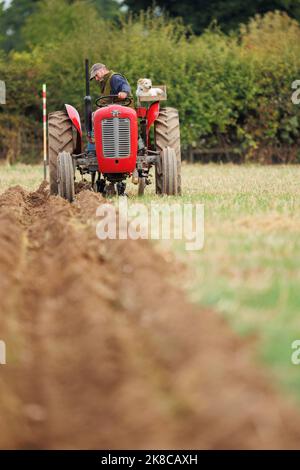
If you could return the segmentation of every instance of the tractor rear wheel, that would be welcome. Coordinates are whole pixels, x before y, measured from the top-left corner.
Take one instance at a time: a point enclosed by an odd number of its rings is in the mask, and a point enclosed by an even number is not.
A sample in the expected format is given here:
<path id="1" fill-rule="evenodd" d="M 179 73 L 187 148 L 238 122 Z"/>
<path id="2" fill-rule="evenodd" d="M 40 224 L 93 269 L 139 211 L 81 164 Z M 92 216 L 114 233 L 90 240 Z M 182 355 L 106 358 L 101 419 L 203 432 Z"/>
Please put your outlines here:
<path id="1" fill-rule="evenodd" d="M 160 194 L 165 195 L 178 195 L 178 182 L 177 163 L 176 154 L 174 149 L 170 147 L 165 147 L 161 152 L 159 160 L 156 166 L 156 188 L 159 187 L 160 189 Z"/>
<path id="2" fill-rule="evenodd" d="M 66 199 L 70 202 L 73 202 L 75 195 L 74 170 L 73 161 L 70 153 L 66 152 L 61 152 L 63 153 L 59 153 L 57 161 L 57 171 L 58 191 L 58 195 Z"/>
<path id="3" fill-rule="evenodd" d="M 74 151 L 74 146 L 72 124 L 66 112 L 64 111 L 58 111 L 49 114 L 48 131 L 49 170 L 50 178 L 50 193 L 54 195 L 58 195 L 57 166 L 57 161 L 59 153 L 64 152 L 69 152 L 71 155 Z"/>
<path id="4" fill-rule="evenodd" d="M 155 122 L 154 132 L 155 134 L 155 142 L 156 150 L 161 151 L 166 147 L 172 147 L 175 151 L 177 163 L 177 190 L 178 194 L 181 194 L 181 153 L 180 134 L 180 130 L 179 115 L 177 109 L 169 107 L 165 108 L 161 108 L 157 119 Z M 156 184 L 156 194 L 162 194 L 162 189 L 160 184 Z"/>

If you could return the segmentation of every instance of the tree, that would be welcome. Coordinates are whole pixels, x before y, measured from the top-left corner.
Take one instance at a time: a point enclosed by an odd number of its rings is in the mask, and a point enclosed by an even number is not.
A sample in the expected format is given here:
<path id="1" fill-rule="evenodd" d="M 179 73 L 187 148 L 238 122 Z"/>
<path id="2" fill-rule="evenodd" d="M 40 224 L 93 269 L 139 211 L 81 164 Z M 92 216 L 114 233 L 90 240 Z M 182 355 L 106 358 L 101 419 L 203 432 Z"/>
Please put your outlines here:
<path id="1" fill-rule="evenodd" d="M 120 12 L 120 4 L 121 3 L 116 0 L 91 0 L 92 4 L 94 4 L 101 17 L 105 18 L 106 19 L 112 19 L 118 16 Z"/>
<path id="2" fill-rule="evenodd" d="M 4 2 L 2 1 L 0 1 L 0 48 L 3 47 L 5 38 L 4 27 Z"/>
<path id="3" fill-rule="evenodd" d="M 128 6 L 130 11 L 135 12 L 152 7 L 154 4 L 161 9 L 166 11 L 169 15 L 175 17 L 179 16 L 183 18 L 186 24 L 191 24 L 195 33 L 200 33 L 206 28 L 215 20 L 216 20 L 223 30 L 226 31 L 237 28 L 239 24 L 246 22 L 257 13 L 263 14 L 269 11 L 279 10 L 284 11 L 290 16 L 296 19 L 300 20 L 300 0 L 253 0 L 246 2 L 243 0 L 187 0 L 183 2 L 182 0 L 156 0 L 155 2 L 144 0 L 124 0 L 124 5 Z"/>
<path id="4" fill-rule="evenodd" d="M 105 20 L 112 19 L 120 14 L 120 5 L 113 0 L 108 1 L 100 0 L 40 0 L 36 10 L 27 20 L 22 30 L 22 37 L 24 41 L 24 45 L 29 49 L 36 46 L 41 46 L 45 47 L 54 42 L 63 41 L 66 36 L 80 34 L 83 41 L 83 35 L 86 36 L 93 30 L 95 24 L 101 24 L 100 22 Z M 104 39 L 99 35 L 97 40 Z"/>
<path id="5" fill-rule="evenodd" d="M 0 12 L 1 29 L 4 33 L 3 46 L 6 51 L 13 49 L 21 50 L 24 44 L 21 33 L 21 29 L 30 15 L 34 12 L 37 6 L 39 0 L 13 0 L 8 8 L 4 9 L 2 4 L 2 15 Z"/>
<path id="6" fill-rule="evenodd" d="M 8 8 L 4 9 L 4 0 L 0 1 L 0 44 L 7 52 L 13 49 L 16 50 L 21 50 L 25 48 L 25 43 L 22 31 L 25 24 L 30 21 L 33 14 L 39 10 L 39 4 L 43 4 L 43 8 L 47 8 L 47 4 L 51 4 L 51 0 L 46 0 L 46 2 L 42 2 L 41 0 L 13 0 Z M 75 4 L 79 4 L 83 7 L 95 6 L 98 13 L 102 18 L 111 19 L 118 16 L 120 9 L 120 3 L 116 0 L 67 0 L 62 2 L 65 6 L 66 17 L 70 17 L 71 13 L 66 12 L 67 9 L 72 7 Z M 47 18 L 43 17 L 44 21 L 40 28 L 41 30 L 41 35 L 40 39 L 43 43 L 43 28 L 48 29 L 47 24 Z M 69 22 L 61 18 L 58 23 L 63 24 Z M 51 22 L 51 18 L 49 18 L 50 24 Z M 65 27 L 69 28 L 68 24 Z"/>

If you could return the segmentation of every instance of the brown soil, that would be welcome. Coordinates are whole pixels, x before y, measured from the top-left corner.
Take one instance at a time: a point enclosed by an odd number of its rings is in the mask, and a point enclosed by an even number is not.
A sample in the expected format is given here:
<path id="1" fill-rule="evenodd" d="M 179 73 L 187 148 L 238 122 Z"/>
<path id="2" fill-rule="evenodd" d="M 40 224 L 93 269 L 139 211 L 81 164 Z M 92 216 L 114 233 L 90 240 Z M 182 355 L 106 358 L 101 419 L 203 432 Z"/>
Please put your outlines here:
<path id="1" fill-rule="evenodd" d="M 42 185 L 37 192 L 28 193 L 19 187 L 12 188 L 0 196 L 0 336 L 7 344 L 7 366 L 0 366 L 0 448 L 110 448 L 136 449 L 141 448 L 197 448 L 201 449 L 232 448 L 300 448 L 300 420 L 298 412 L 271 388 L 267 374 L 252 360 L 247 347 L 214 312 L 199 309 L 187 303 L 182 293 L 168 282 L 174 275 L 174 265 L 163 259 L 147 241 L 99 241 L 95 234 L 95 210 L 101 201 L 100 197 L 88 191 L 82 191 L 73 205 L 57 197 L 49 197 L 47 187 Z"/>

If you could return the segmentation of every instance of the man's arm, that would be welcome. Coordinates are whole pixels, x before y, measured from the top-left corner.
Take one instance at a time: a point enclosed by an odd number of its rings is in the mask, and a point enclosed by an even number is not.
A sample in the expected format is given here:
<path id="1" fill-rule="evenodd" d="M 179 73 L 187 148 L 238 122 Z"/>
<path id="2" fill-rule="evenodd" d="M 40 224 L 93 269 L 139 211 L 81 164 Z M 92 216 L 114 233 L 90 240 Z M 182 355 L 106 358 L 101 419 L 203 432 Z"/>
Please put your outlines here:
<path id="1" fill-rule="evenodd" d="M 112 76 L 111 81 L 111 85 L 112 93 L 114 94 L 118 94 L 120 99 L 124 99 L 128 96 L 130 95 L 131 91 L 130 85 L 129 84 L 125 78 L 120 75 L 117 74 Z M 126 92 L 126 96 L 124 95 Z"/>

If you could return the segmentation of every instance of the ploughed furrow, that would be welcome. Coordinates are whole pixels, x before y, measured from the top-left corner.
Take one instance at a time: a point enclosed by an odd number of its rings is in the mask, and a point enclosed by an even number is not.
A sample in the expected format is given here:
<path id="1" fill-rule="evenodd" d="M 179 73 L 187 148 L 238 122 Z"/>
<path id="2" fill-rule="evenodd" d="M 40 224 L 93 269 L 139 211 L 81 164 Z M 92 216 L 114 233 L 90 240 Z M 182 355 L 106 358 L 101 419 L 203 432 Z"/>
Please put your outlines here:
<path id="1" fill-rule="evenodd" d="M 0 402 L 0 447 L 26 448 L 299 448 L 300 422 L 298 413 L 271 389 L 267 375 L 250 359 L 245 346 L 214 313 L 191 306 L 169 282 L 175 270 L 146 241 L 98 240 L 95 231 L 95 212 L 102 199 L 92 192 L 81 191 L 72 205 L 58 197 L 49 197 L 46 186 L 42 186 L 36 193 L 26 193 L 18 188 L 10 190 L 0 197 L 0 211 L 1 229 L 0 272 L 0 277 L 5 284 L 1 300 L 0 338 L 7 341 L 8 363 L 0 369 L 1 390 L 5 391 Z"/>
<path id="2" fill-rule="evenodd" d="M 22 412 L 22 403 L 20 399 L 18 387 L 20 383 L 24 381 L 20 359 L 24 354 L 23 346 L 25 341 L 22 326 L 20 322 L 20 302 L 21 298 L 20 291 L 22 285 L 27 241 L 23 224 L 26 217 L 26 194 L 19 186 L 6 191 L 5 195 L 0 195 L 0 323 L 0 339 L 6 342 L 8 351 L 7 363 L 11 361 L 10 365 L 0 366 L 0 433 L 1 447 L 7 448 L 16 441 L 18 434 L 24 434 L 26 430 L 24 424 L 24 420 L 20 419 Z"/>

